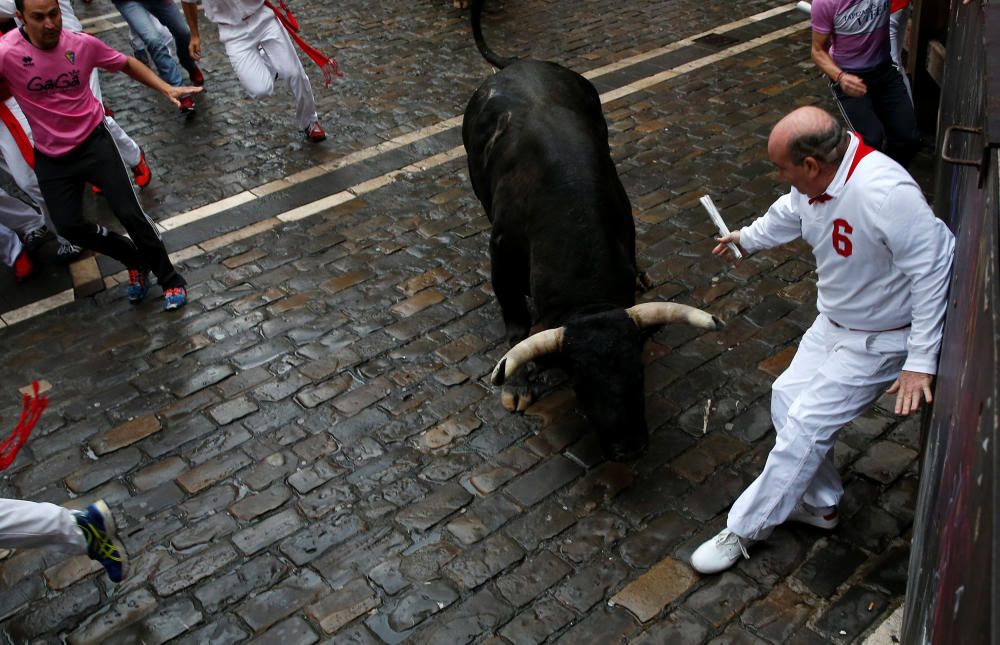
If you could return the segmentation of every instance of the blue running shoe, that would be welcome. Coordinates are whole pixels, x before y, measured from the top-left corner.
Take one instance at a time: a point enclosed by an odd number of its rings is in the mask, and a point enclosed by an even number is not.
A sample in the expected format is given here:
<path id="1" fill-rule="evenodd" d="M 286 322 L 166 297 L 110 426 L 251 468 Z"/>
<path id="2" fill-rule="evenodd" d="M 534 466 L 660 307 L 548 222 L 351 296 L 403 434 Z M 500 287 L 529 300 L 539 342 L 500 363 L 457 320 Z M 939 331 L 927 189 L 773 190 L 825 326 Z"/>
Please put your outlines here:
<path id="1" fill-rule="evenodd" d="M 127 294 L 129 302 L 133 304 L 138 304 L 144 300 L 148 292 L 148 281 L 149 271 L 145 269 L 139 269 L 129 268 L 128 273 Z"/>
<path id="2" fill-rule="evenodd" d="M 164 291 L 164 296 L 165 300 L 163 309 L 166 311 L 170 311 L 178 309 L 184 306 L 188 301 L 186 287 L 181 287 L 169 288 Z"/>
<path id="3" fill-rule="evenodd" d="M 103 500 L 99 500 L 82 511 L 76 512 L 75 517 L 77 525 L 85 535 L 88 556 L 102 565 L 111 581 L 118 584 L 127 576 L 127 557 L 124 547 L 116 541 L 116 527 L 114 519 L 108 506 Z"/>

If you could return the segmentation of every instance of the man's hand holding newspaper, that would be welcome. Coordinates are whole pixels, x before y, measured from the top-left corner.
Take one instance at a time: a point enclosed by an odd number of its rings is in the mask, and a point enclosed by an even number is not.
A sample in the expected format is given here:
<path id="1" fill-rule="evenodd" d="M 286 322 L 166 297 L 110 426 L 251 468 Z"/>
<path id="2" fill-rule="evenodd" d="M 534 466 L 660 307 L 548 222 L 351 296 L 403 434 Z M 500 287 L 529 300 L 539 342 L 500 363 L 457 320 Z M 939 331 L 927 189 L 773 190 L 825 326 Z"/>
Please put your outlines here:
<path id="1" fill-rule="evenodd" d="M 732 254 L 738 262 L 742 260 L 745 255 L 747 255 L 746 251 L 739 246 L 740 236 L 739 230 L 732 232 L 729 231 L 718 210 L 709 195 L 705 195 L 700 198 L 700 202 L 703 206 L 718 230 L 719 236 L 716 240 L 719 244 L 713 249 L 712 253 L 724 258 L 728 252 Z"/>

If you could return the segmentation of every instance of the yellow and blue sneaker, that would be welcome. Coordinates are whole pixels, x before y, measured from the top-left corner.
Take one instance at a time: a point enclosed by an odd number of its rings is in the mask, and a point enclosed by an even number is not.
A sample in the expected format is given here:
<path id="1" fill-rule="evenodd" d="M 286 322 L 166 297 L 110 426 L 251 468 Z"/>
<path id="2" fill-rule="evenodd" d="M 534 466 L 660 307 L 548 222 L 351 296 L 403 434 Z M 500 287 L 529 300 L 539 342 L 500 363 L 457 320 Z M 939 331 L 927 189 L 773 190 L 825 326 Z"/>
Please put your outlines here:
<path id="1" fill-rule="evenodd" d="M 85 535 L 88 556 L 102 565 L 111 581 L 115 583 L 121 582 L 127 576 L 127 555 L 124 548 L 116 539 L 116 527 L 114 519 L 108 506 L 102 499 L 89 505 L 84 511 L 75 512 L 75 517 L 77 525 Z"/>

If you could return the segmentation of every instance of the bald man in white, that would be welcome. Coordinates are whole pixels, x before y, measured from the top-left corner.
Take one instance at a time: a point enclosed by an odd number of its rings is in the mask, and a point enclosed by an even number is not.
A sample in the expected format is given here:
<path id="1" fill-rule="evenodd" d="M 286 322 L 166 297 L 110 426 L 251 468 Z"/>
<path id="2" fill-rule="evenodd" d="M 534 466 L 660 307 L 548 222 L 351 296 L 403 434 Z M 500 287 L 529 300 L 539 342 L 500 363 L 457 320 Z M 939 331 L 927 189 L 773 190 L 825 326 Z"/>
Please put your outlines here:
<path id="1" fill-rule="evenodd" d="M 692 566 L 701 573 L 719 573 L 736 563 L 753 542 L 767 538 L 776 526 L 791 520 L 830 530 L 838 524 L 837 507 L 844 492 L 832 454 L 839 429 L 860 415 L 884 392 L 897 393 L 895 414 L 908 415 L 932 398 L 931 386 L 938 362 L 955 239 L 944 223 L 934 217 L 917 184 L 899 164 L 864 144 L 858 134 L 846 132 L 829 113 L 811 106 L 795 110 L 773 127 L 767 151 L 781 178 L 793 187 L 749 226 L 718 239 L 713 254 L 728 255 L 727 243 L 735 243 L 749 254 L 802 238 L 811 245 L 817 263 L 817 318 L 801 340 L 791 364 L 772 386 L 771 414 L 777 438 L 761 474 L 738 498 L 729 512 L 727 527 L 692 553 Z"/>

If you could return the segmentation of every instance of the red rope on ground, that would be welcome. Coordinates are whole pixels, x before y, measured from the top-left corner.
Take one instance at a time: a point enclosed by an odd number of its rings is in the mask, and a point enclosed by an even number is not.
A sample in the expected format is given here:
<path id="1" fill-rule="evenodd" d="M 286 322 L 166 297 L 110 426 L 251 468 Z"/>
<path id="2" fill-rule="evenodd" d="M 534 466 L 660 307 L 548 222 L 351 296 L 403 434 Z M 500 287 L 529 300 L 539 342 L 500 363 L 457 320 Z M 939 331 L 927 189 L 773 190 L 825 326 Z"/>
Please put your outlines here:
<path id="1" fill-rule="evenodd" d="M 319 66 L 324 75 L 326 86 L 330 86 L 334 76 L 343 77 L 335 58 L 326 56 L 325 54 L 308 43 L 298 34 L 299 25 L 297 20 L 283 0 L 279 0 L 280 9 L 276 7 L 268 0 L 264 0 L 264 5 L 271 9 L 290 36 L 303 52 Z"/>
<path id="2" fill-rule="evenodd" d="M 0 443 L 0 470 L 5 470 L 13 461 L 40 418 L 42 413 L 48 404 L 48 398 L 39 394 L 39 384 L 37 380 L 32 383 L 34 397 L 24 394 L 22 411 L 20 418 L 11 435 Z"/>

